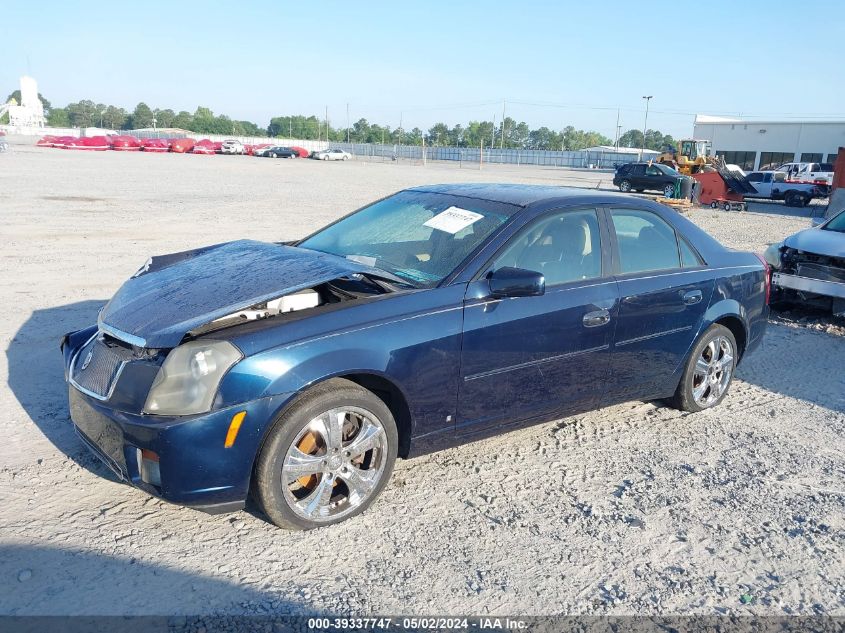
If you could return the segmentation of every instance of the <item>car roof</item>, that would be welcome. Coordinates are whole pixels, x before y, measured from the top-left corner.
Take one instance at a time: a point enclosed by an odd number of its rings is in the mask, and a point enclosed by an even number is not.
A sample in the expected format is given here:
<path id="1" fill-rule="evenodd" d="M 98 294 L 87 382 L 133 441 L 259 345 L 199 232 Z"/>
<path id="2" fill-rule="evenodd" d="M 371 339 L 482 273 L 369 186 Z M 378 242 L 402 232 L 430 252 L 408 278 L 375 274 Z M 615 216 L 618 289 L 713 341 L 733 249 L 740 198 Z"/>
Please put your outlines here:
<path id="1" fill-rule="evenodd" d="M 561 186 L 517 184 L 485 183 L 460 183 L 452 184 L 425 185 L 406 189 L 410 191 L 445 194 L 508 204 L 523 207 L 559 204 L 567 205 L 574 204 L 597 204 L 619 202 L 620 198 L 630 199 L 630 196 L 624 196 L 618 193 L 598 192 L 592 190 Z"/>

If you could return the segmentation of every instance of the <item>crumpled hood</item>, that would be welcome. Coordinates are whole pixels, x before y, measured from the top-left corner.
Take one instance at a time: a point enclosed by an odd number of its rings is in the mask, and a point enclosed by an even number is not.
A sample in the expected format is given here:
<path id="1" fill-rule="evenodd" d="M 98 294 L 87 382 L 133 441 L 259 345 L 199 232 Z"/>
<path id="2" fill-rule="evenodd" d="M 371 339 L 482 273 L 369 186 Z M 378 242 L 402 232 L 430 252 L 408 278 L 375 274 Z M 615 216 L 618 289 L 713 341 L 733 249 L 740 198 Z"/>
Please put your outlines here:
<path id="1" fill-rule="evenodd" d="M 799 232 L 785 239 L 784 244 L 788 247 L 798 250 L 816 254 L 837 257 L 845 257 L 845 233 L 841 233 L 836 231 L 831 231 L 815 228 L 811 228 Z"/>
<path id="2" fill-rule="evenodd" d="M 170 348 L 178 345 L 187 332 L 218 318 L 280 296 L 358 272 L 378 274 L 375 270 L 365 265 L 336 256 L 299 248 L 248 240 L 241 240 L 185 252 L 151 258 L 141 270 L 125 282 L 103 309 L 99 318 L 101 329 L 113 328 L 143 340 L 136 343 L 151 348 Z"/>

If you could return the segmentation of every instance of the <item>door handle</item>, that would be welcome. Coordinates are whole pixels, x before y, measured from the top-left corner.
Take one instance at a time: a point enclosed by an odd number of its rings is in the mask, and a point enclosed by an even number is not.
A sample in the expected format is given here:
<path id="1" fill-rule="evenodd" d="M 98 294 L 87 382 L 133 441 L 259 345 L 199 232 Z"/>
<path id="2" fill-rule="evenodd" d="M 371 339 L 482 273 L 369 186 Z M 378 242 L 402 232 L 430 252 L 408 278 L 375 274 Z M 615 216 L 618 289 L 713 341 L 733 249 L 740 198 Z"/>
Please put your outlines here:
<path id="1" fill-rule="evenodd" d="M 606 309 L 602 309 L 589 312 L 584 315 L 582 320 L 584 327 L 598 327 L 607 324 L 610 320 L 610 312 Z"/>
<path id="2" fill-rule="evenodd" d="M 702 299 L 703 296 L 701 290 L 694 290 L 683 293 L 683 300 L 686 305 L 693 305 L 699 303 Z"/>

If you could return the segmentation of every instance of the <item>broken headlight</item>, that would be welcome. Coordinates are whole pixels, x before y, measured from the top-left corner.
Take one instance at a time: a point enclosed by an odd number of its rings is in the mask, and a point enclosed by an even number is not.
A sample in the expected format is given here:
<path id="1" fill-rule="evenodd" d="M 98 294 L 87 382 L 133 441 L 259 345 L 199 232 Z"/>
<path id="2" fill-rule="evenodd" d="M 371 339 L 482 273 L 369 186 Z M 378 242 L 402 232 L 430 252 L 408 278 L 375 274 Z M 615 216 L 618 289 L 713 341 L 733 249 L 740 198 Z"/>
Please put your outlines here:
<path id="1" fill-rule="evenodd" d="M 219 384 L 223 376 L 243 356 L 236 347 L 225 341 L 191 341 L 175 348 L 168 354 L 155 379 L 148 395 L 143 413 L 163 415 L 188 415 L 206 412 L 210 410 Z"/>
<path id="2" fill-rule="evenodd" d="M 781 249 L 783 246 L 783 242 L 769 245 L 765 250 L 763 254 L 764 260 L 774 269 L 780 269 L 782 265 L 781 258 Z"/>

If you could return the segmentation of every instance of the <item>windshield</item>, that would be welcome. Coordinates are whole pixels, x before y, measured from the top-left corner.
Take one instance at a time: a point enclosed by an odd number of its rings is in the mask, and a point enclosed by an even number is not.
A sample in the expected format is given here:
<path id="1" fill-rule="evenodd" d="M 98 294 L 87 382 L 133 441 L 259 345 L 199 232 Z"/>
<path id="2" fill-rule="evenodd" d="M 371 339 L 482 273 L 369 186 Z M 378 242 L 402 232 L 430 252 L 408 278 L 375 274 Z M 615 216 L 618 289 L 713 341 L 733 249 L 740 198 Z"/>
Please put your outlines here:
<path id="1" fill-rule="evenodd" d="M 830 220 L 822 229 L 832 231 L 841 232 L 845 233 L 845 212 L 841 212 Z"/>
<path id="2" fill-rule="evenodd" d="M 478 248 L 493 232 L 519 210 L 517 206 L 463 197 L 436 193 L 404 191 L 363 209 L 303 240 L 298 246 L 340 256 L 392 273 L 418 287 L 433 287 L 451 273 L 461 262 Z"/>

